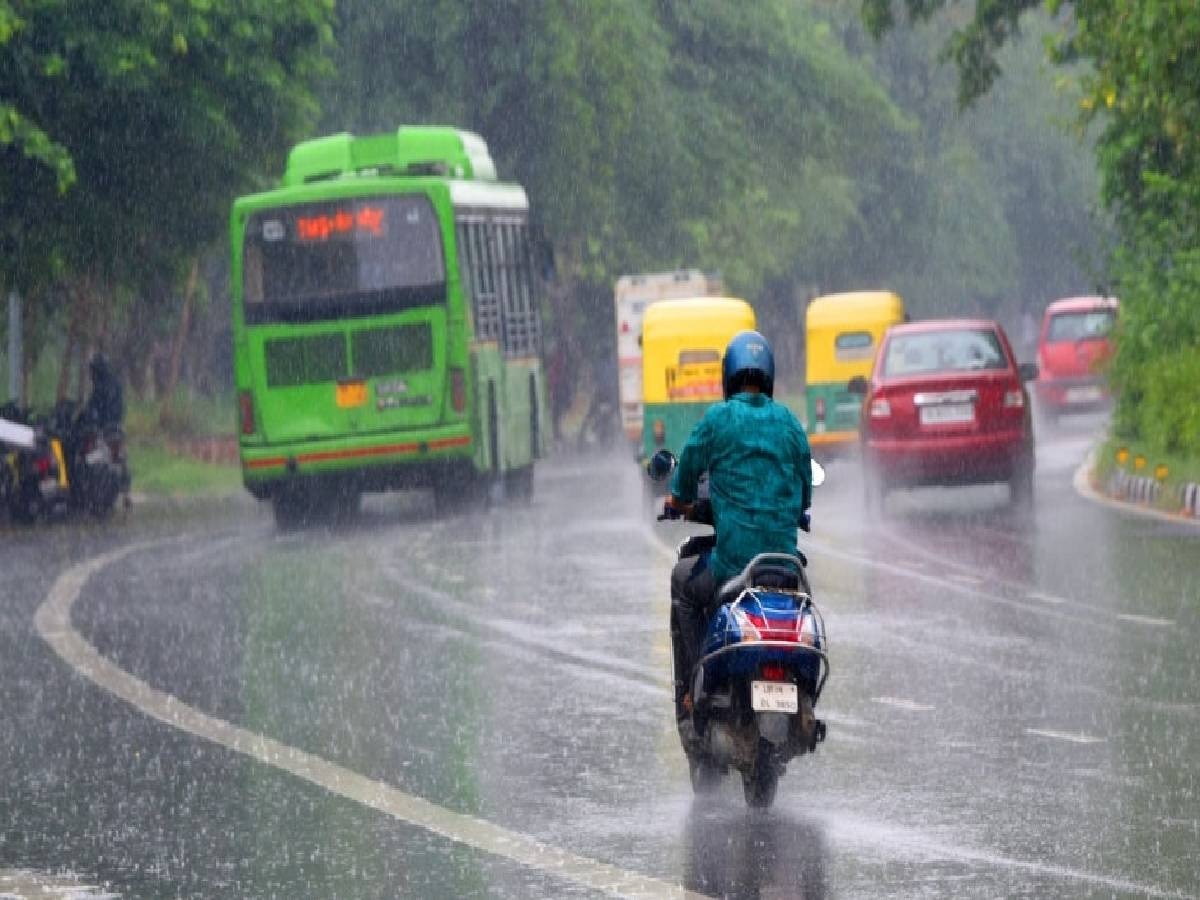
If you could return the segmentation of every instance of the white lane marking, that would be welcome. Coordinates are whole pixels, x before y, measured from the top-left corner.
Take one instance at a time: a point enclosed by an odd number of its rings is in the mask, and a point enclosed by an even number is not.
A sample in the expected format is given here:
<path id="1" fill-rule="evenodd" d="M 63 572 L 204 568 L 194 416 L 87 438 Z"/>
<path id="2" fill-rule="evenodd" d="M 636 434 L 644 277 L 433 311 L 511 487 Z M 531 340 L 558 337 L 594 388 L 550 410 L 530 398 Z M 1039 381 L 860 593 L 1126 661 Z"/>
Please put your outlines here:
<path id="1" fill-rule="evenodd" d="M 805 546 L 831 558 L 840 559 L 865 568 L 874 569 L 909 578 L 917 582 L 941 587 L 989 604 L 1005 606 L 1031 612 L 1100 630 L 1116 632 L 1117 627 L 1101 616 L 1091 614 L 1095 610 L 1090 610 L 1088 615 L 1077 615 L 1064 611 L 1048 609 L 1045 604 L 1038 604 L 982 590 L 978 586 L 959 583 L 942 576 L 909 570 L 904 567 L 837 548 L 821 540 L 808 536 L 805 541 Z M 676 554 L 650 525 L 644 525 L 644 533 L 649 541 L 665 557 L 675 561 Z"/>
<path id="2" fill-rule="evenodd" d="M 872 702 L 908 711 L 921 712 L 934 711 L 934 706 L 903 698 L 898 698 L 885 696 L 871 698 Z"/>
<path id="3" fill-rule="evenodd" d="M 1175 624 L 1174 620 L 1137 614 L 1117 614 L 1117 619 L 1133 623 L 1156 627 L 1169 627 Z"/>
<path id="4" fill-rule="evenodd" d="M 133 544 L 74 566 L 58 577 L 34 617 L 35 629 L 53 650 L 78 673 L 156 720 L 293 775 L 347 799 L 450 840 L 598 891 L 631 898 L 703 898 L 681 886 L 629 871 L 558 848 L 478 818 L 460 814 L 263 735 L 207 715 L 126 672 L 99 653 L 70 625 L 70 612 L 85 583 L 94 573 L 132 553 L 169 543 L 161 540 Z"/>
<path id="5" fill-rule="evenodd" d="M 1061 604 L 1067 602 L 1066 598 L 1038 591 L 1032 591 L 1027 594 L 1029 598 L 1053 605 Z"/>
<path id="6" fill-rule="evenodd" d="M 1084 745 L 1102 743 L 1106 742 L 1106 738 L 1079 733 L 1072 733 L 1046 729 L 1025 728 L 1027 734 Z"/>
<path id="7" fill-rule="evenodd" d="M 978 576 L 964 573 L 948 573 L 943 577 L 955 582 L 968 585 L 980 585 L 984 584 L 984 579 Z"/>
<path id="8" fill-rule="evenodd" d="M 120 896 L 97 886 L 85 884 L 69 873 L 49 875 L 28 870 L 10 870 L 0 869 L 0 900 L 31 900 L 35 898 L 60 897 L 69 900 L 115 900 Z"/>
<path id="9" fill-rule="evenodd" d="M 1098 886 L 1109 891 L 1148 897 L 1186 898 L 1195 896 L 1177 889 L 1171 890 L 1122 878 L 1051 863 L 1023 860 L 991 851 L 942 842 L 919 831 L 886 825 L 874 820 L 835 814 L 829 820 L 828 837 L 842 846 L 865 845 L 874 848 L 882 847 L 903 860 L 925 859 L 948 860 L 1000 869 L 1004 869 Z"/>

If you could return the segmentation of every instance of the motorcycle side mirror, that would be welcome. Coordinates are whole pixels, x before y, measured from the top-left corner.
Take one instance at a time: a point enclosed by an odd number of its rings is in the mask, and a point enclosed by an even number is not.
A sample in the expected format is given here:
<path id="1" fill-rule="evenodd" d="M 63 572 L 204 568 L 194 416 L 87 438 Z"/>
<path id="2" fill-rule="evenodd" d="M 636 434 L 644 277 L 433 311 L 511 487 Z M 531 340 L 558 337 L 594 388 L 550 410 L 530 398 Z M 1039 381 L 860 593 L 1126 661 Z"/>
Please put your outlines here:
<path id="1" fill-rule="evenodd" d="M 811 462 L 811 481 L 813 488 L 823 484 L 826 477 L 826 473 L 824 467 L 814 459 Z"/>
<path id="2" fill-rule="evenodd" d="M 657 450 L 646 464 L 647 474 L 652 481 L 663 481 L 671 475 L 677 464 L 677 459 L 671 451 L 666 449 Z"/>

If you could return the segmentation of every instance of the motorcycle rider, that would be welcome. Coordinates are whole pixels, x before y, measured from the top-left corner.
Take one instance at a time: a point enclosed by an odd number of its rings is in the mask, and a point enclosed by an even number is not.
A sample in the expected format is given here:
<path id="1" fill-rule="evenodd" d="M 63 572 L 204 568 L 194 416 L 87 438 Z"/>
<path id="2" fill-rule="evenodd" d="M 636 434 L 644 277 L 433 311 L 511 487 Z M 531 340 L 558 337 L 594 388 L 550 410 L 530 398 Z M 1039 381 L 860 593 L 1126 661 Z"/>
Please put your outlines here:
<path id="1" fill-rule="evenodd" d="M 91 356 L 89 367 L 91 382 L 91 390 L 87 401 L 77 418 L 77 427 L 82 429 L 89 427 L 100 430 L 121 425 L 124 417 L 124 408 L 123 391 L 120 381 L 108 360 L 103 353 L 97 352 Z"/>
<path id="2" fill-rule="evenodd" d="M 719 587 L 741 572 L 755 555 L 766 552 L 795 554 L 797 525 L 806 528 L 812 489 L 811 451 L 805 430 L 787 407 L 773 401 L 775 366 L 770 344 L 756 331 L 741 331 L 730 340 L 721 362 L 724 402 L 712 405 L 691 433 L 679 455 L 665 506 L 686 516 L 695 502 L 701 475 L 706 473 L 716 540 L 712 551 L 679 559 L 671 574 L 672 605 L 682 646 L 674 646 L 676 667 L 676 714 L 680 720 L 691 718 L 690 676 L 701 649 L 705 628 L 715 609 Z M 797 573 L 802 591 L 809 588 L 802 569 Z"/>

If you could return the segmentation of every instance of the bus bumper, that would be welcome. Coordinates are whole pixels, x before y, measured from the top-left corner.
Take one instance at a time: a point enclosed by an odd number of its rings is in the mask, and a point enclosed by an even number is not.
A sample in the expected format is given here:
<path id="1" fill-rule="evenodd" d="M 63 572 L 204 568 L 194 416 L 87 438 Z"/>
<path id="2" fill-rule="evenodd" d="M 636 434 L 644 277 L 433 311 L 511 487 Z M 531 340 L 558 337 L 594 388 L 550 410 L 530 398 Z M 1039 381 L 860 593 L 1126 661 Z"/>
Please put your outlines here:
<path id="1" fill-rule="evenodd" d="M 461 425 L 447 428 L 429 429 L 410 434 L 350 438 L 285 445 L 259 446 L 244 444 L 240 447 L 244 483 L 249 492 L 261 499 L 271 496 L 280 486 L 300 481 L 353 481 L 363 490 L 383 490 L 391 488 L 428 486 L 449 469 L 472 467 L 475 447 L 469 430 Z"/>

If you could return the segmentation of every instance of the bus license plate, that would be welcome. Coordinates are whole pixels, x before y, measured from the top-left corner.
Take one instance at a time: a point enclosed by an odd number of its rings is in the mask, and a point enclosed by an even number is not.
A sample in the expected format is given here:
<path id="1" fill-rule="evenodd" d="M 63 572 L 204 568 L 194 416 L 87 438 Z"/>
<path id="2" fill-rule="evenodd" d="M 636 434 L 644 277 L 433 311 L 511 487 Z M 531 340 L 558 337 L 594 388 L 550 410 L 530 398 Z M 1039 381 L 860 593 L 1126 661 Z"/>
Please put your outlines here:
<path id="1" fill-rule="evenodd" d="M 367 387 L 365 382 L 359 381 L 358 382 L 338 383 L 336 387 L 336 403 L 339 408 L 351 408 L 365 405 L 367 401 Z"/>
<path id="2" fill-rule="evenodd" d="M 753 711 L 794 713 L 798 713 L 798 690 L 795 684 L 784 682 L 751 681 L 751 703 Z"/>

